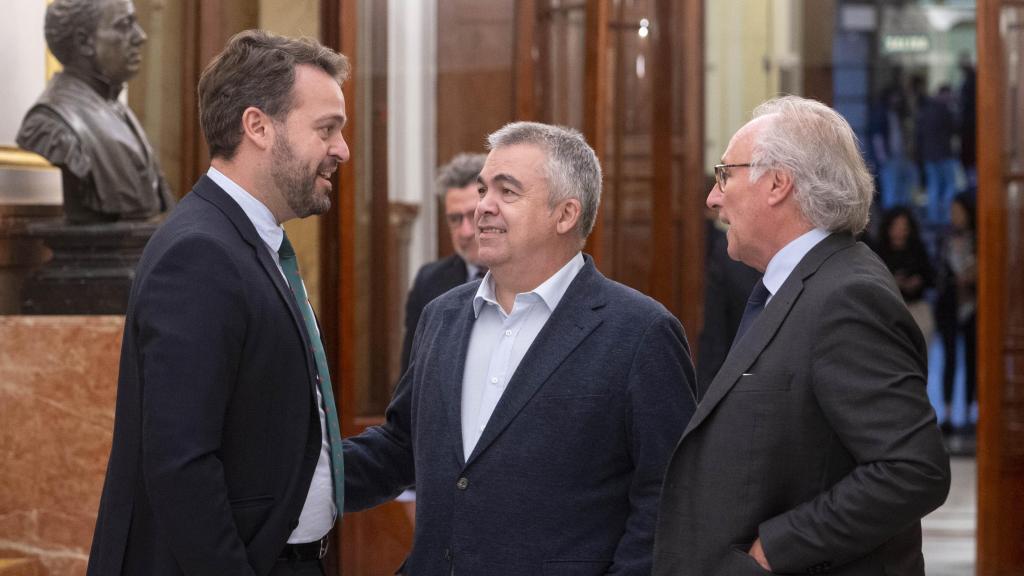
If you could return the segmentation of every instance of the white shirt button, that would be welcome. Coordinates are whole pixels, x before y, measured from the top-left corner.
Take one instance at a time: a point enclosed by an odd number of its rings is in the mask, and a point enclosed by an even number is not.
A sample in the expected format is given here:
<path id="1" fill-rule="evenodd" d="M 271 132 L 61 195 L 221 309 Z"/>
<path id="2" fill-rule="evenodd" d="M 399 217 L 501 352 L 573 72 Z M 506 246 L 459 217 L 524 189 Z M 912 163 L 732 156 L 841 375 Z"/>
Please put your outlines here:
<path id="1" fill-rule="evenodd" d="M 498 384 L 499 380 L 497 377 L 492 377 L 490 381 L 491 381 L 492 384 Z"/>
<path id="2" fill-rule="evenodd" d="M 512 330 L 506 330 L 505 332 L 505 336 L 509 336 L 508 337 L 512 336 L 513 333 Z"/>

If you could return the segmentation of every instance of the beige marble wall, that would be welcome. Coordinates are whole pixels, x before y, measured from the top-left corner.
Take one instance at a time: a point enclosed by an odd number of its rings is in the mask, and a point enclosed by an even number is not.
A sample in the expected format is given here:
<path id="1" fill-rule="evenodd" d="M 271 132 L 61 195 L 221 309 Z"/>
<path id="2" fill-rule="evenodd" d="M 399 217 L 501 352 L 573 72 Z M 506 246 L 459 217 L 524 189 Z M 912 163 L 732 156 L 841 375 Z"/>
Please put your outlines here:
<path id="1" fill-rule="evenodd" d="M 39 575 L 84 575 L 111 439 L 123 317 L 109 316 L 0 316 L 0 558 L 33 558 L 40 566 Z"/>

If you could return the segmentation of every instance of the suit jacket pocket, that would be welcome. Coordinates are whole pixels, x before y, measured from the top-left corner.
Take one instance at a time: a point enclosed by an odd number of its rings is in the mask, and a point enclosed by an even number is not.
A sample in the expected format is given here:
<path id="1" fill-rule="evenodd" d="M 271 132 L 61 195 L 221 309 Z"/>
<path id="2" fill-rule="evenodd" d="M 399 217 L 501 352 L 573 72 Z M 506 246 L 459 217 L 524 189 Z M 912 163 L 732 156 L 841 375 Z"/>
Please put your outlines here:
<path id="1" fill-rule="evenodd" d="M 547 560 L 543 562 L 543 576 L 593 576 L 602 575 L 606 573 L 612 564 L 612 560 Z"/>
<path id="2" fill-rule="evenodd" d="M 234 521 L 240 537 L 247 545 L 263 525 L 275 501 L 274 497 L 269 495 L 261 495 L 230 500 Z"/>
<path id="3" fill-rule="evenodd" d="M 762 568 L 753 557 L 749 555 L 746 551 L 750 546 L 743 548 L 736 546 L 731 546 L 728 552 L 719 564 L 714 572 L 715 576 L 763 576 L 772 574 L 772 572 L 767 571 Z"/>
<path id="4" fill-rule="evenodd" d="M 742 375 L 731 390 L 731 392 L 776 392 L 789 390 L 792 378 L 792 374 L 788 372 L 761 371 Z"/>
<path id="5" fill-rule="evenodd" d="M 607 400 L 609 395 L 602 393 L 578 393 L 555 392 L 553 393 L 539 393 L 534 397 L 534 401 L 541 402 L 598 402 Z"/>

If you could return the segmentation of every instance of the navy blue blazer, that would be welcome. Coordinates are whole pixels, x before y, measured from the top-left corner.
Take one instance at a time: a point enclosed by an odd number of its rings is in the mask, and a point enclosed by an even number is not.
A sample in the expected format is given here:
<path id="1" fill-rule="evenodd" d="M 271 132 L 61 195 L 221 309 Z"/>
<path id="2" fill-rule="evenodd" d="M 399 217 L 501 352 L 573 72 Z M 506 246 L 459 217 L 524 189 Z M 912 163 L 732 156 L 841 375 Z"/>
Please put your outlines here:
<path id="1" fill-rule="evenodd" d="M 149 241 L 137 268 L 124 329 L 113 440 L 88 569 L 89 575 L 267 575 L 296 524 L 306 497 L 320 449 L 321 436 L 314 394 L 316 370 L 304 324 L 289 290 L 263 241 L 239 206 L 205 175 Z"/>
<path id="2" fill-rule="evenodd" d="M 463 455 L 460 399 L 465 358 L 474 317 L 472 302 L 479 280 L 453 289 L 426 306 L 415 337 L 410 367 L 399 383 L 384 423 L 346 441 L 346 509 L 360 510 L 385 502 L 415 481 L 417 496 L 415 540 L 404 569 L 411 575 L 477 575 L 570 574 L 650 574 L 656 509 L 668 456 L 694 410 L 694 375 L 683 330 L 678 321 L 656 301 L 600 275 L 589 258 L 521 362 L 471 455 Z"/>

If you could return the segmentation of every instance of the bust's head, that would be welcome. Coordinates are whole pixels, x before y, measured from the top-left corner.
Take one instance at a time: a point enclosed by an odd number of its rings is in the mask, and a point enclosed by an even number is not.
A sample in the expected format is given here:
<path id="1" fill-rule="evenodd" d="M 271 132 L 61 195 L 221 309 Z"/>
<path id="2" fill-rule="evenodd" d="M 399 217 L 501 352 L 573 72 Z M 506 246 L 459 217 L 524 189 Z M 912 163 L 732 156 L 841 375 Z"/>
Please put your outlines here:
<path id="1" fill-rule="evenodd" d="M 112 84 L 121 84 L 133 77 L 140 68 L 142 56 L 141 48 L 148 38 L 136 19 L 134 6 L 131 0 L 55 0 L 48 7 L 45 20 L 45 37 L 50 50 L 65 68 L 100 76 Z"/>

